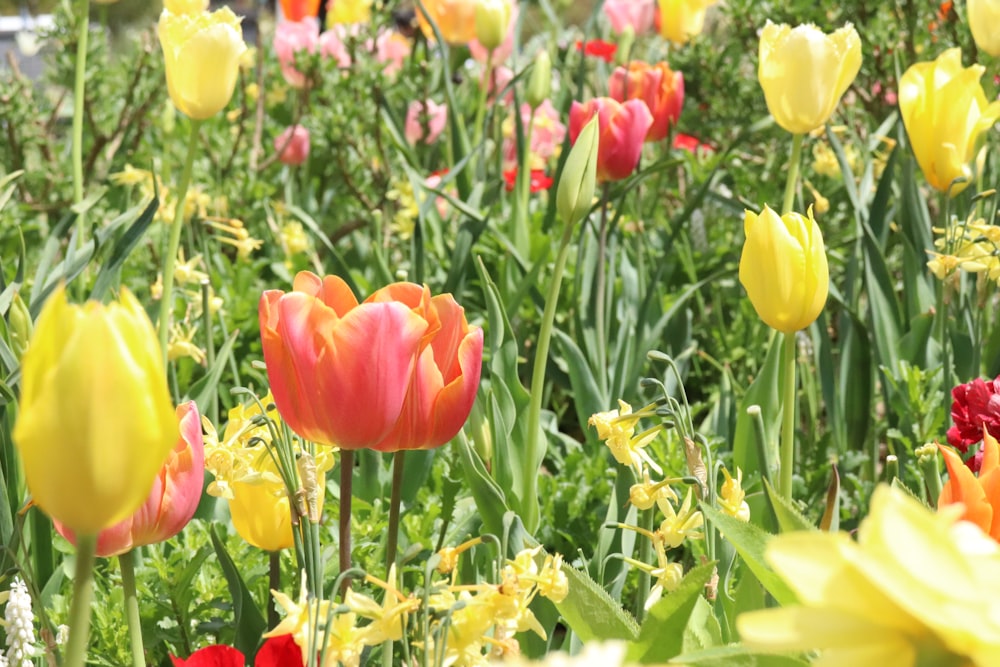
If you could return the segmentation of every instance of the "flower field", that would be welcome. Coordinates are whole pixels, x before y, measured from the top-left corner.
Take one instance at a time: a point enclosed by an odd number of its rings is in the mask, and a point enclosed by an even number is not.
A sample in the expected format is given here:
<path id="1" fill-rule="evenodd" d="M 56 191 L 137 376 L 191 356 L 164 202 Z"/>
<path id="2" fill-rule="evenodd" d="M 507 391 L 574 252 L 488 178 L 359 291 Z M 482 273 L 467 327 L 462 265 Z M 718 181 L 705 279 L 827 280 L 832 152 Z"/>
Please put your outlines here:
<path id="1" fill-rule="evenodd" d="M 551 665 L 696 665 L 701 667 L 1000 667 L 1000 2 L 752 2 L 751 0 L 56 0 L 19 27 L 0 70 L 0 667 L 428 667 Z M 42 10 L 41 3 L 0 3 L 0 14 Z"/>

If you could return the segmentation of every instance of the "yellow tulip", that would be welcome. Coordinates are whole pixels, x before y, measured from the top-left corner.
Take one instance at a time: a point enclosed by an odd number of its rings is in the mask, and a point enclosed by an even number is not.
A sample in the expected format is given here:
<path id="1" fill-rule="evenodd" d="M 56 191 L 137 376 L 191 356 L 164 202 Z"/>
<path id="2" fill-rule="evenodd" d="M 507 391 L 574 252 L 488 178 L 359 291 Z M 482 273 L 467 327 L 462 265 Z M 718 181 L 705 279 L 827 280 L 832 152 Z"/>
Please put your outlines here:
<path id="1" fill-rule="evenodd" d="M 686 44 L 693 37 L 698 35 L 703 31 L 705 14 L 708 7 L 714 4 L 718 0 L 658 0 L 660 16 L 660 32 L 663 37 L 676 44 Z"/>
<path id="2" fill-rule="evenodd" d="M 988 102 L 979 80 L 986 69 L 979 65 L 962 68 L 960 48 L 946 50 L 934 62 L 921 62 L 913 65 L 900 77 L 898 99 L 903 122 L 918 163 L 931 186 L 940 191 L 949 191 L 953 197 L 965 188 L 972 176 L 970 165 L 977 153 L 977 140 L 982 133 L 991 128 L 1000 116 L 1000 101 Z M 952 185 L 952 181 L 963 176 L 966 181 Z"/>
<path id="3" fill-rule="evenodd" d="M 739 267 L 739 279 L 756 311 L 763 321 L 773 328 L 786 333 L 793 333 L 810 325 L 817 317 L 826 303 L 829 283 L 828 266 L 822 234 L 812 215 L 811 207 L 807 217 L 797 213 L 790 213 L 780 216 L 766 205 L 760 216 L 748 210 L 745 214 L 745 241 Z"/>
<path id="4" fill-rule="evenodd" d="M 936 514 L 903 491 L 883 484 L 873 494 L 870 514 L 862 521 L 856 543 L 847 534 L 816 531 L 781 534 L 768 542 L 765 558 L 798 596 L 798 605 L 745 613 L 737 617 L 737 630 L 747 648 L 772 652 L 824 651 L 818 663 L 830 667 L 907 667 L 916 665 L 994 667 L 1000 663 L 1000 618 L 997 614 L 1000 580 L 993 574 L 1000 570 L 1000 548 L 971 523 L 956 521 L 957 513 Z"/>
<path id="5" fill-rule="evenodd" d="M 341 24 L 366 24 L 370 22 L 371 18 L 371 0 L 337 0 L 329 5 L 326 20 L 328 28 L 334 25 Z"/>
<path id="6" fill-rule="evenodd" d="M 418 22 L 425 36 L 429 39 L 434 39 L 434 34 L 428 21 L 428 17 L 436 24 L 445 42 L 452 45 L 459 45 L 466 44 L 476 38 L 476 0 L 424 0 L 423 5 L 427 13 L 427 17 L 418 7 L 417 14 Z"/>
<path id="7" fill-rule="evenodd" d="M 33 500 L 46 513 L 79 534 L 91 535 L 131 515 L 146 500 L 157 474 L 179 438 L 178 423 L 167 385 L 166 374 L 156 333 L 143 308 L 127 289 L 122 290 L 120 303 L 69 305 L 63 287 L 57 288 L 43 308 L 23 360 L 19 412 L 13 433 Z"/>
<path id="8" fill-rule="evenodd" d="M 164 56 L 168 90 L 175 106 L 194 120 L 202 120 L 212 117 L 228 104 L 235 88 L 241 56 L 246 50 L 239 19 L 227 6 L 214 12 L 202 12 L 191 14 L 176 14 L 165 8 L 160 18 L 157 30 Z"/>
<path id="9" fill-rule="evenodd" d="M 207 11 L 209 7 L 209 0 L 164 0 L 164 8 L 174 14 L 196 14 Z"/>
<path id="10" fill-rule="evenodd" d="M 786 24 L 775 24 L 768 22 L 760 35 L 758 77 L 770 112 L 780 126 L 793 134 L 807 133 L 825 124 L 834 111 L 839 101 L 858 73 L 861 63 L 861 45 L 859 36 L 850 22 L 828 36 L 814 25 L 804 24 L 792 28 Z"/>
<path id="11" fill-rule="evenodd" d="M 276 551 L 294 546 L 289 498 L 283 483 L 275 483 L 261 480 L 257 483 L 237 481 L 231 483 L 232 496 L 229 500 L 229 507 L 233 526 L 241 537 L 250 544 L 258 548 L 269 551 Z"/>
<path id="12" fill-rule="evenodd" d="M 967 0 L 966 5 L 968 16 L 968 21 L 973 37 L 978 48 L 995 57 L 1000 55 L 1000 0 Z"/>

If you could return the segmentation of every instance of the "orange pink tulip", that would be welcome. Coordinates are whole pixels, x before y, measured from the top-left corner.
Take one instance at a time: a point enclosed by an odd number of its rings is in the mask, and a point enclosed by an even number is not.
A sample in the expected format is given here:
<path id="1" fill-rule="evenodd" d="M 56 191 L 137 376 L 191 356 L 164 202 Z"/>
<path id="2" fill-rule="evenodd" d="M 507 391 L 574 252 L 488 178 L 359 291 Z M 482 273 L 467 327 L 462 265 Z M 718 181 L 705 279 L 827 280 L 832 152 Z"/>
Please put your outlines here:
<path id="1" fill-rule="evenodd" d="M 597 171 L 598 181 L 621 180 L 630 175 L 637 166 L 646 135 L 655 120 L 644 102 L 634 98 L 622 103 L 608 97 L 591 99 L 585 103 L 573 102 L 569 113 L 569 129 L 571 141 L 575 142 L 586 123 L 597 113 L 599 120 L 599 141 Z"/>
<path id="2" fill-rule="evenodd" d="M 622 103 L 630 99 L 638 99 L 644 102 L 652 115 L 653 121 L 645 137 L 645 141 L 659 141 L 666 137 L 671 127 L 678 122 L 684 99 L 684 81 L 682 73 L 673 71 L 665 61 L 651 65 L 640 61 L 632 61 L 625 67 L 616 68 L 609 81 L 609 96 Z"/>
<path id="3" fill-rule="evenodd" d="M 961 518 L 977 525 L 987 534 L 995 540 L 1000 541 L 1000 446 L 997 441 L 988 431 L 984 431 L 982 463 L 977 477 L 964 463 L 959 455 L 952 449 L 940 446 L 950 478 L 943 488 L 938 501 L 939 509 L 949 505 L 960 503 L 964 506 Z"/>

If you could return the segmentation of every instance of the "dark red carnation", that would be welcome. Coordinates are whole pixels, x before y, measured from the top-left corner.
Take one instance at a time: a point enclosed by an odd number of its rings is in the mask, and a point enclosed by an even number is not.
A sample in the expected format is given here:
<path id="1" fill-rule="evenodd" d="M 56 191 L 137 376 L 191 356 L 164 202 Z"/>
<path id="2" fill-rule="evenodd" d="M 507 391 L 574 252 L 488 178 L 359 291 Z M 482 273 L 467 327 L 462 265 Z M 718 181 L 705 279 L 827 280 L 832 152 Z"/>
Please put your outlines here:
<path id="1" fill-rule="evenodd" d="M 949 443 L 964 453 L 968 450 L 969 446 L 982 440 L 984 426 L 993 437 L 1000 437 L 1000 378 L 987 381 L 977 379 L 965 384 L 956 386 L 952 391 L 953 402 L 951 412 L 954 426 L 947 431 L 947 439 Z"/>

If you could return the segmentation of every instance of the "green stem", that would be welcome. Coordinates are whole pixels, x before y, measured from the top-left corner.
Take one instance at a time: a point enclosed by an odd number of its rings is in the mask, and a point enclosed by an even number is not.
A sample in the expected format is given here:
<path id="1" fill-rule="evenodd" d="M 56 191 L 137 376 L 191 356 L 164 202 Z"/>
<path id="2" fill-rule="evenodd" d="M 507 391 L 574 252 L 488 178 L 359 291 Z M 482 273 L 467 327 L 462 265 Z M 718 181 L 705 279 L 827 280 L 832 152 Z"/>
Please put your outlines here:
<path id="1" fill-rule="evenodd" d="M 598 365 L 597 372 L 603 394 L 607 394 L 607 352 L 605 304 L 606 278 L 606 270 L 605 261 L 607 244 L 608 226 L 609 184 L 605 182 L 602 197 L 600 223 L 598 233 L 598 250 L 596 265 L 595 310 L 595 321 Z"/>
<path id="2" fill-rule="evenodd" d="M 544 457 L 545 442 L 539 440 L 541 412 L 548 355 L 560 290 L 568 257 L 572 227 L 568 225 L 564 229 L 545 303 L 543 317 L 539 332 L 532 373 L 527 429 L 526 457 L 529 467 L 541 462 Z M 522 509 L 522 518 L 529 533 L 533 533 L 537 527 L 538 517 L 537 494 L 538 469 L 529 469 L 521 472 L 525 481 L 524 500 L 526 504 Z"/>
<path id="3" fill-rule="evenodd" d="M 793 332 L 784 334 L 782 362 L 783 385 L 782 408 L 782 422 L 780 447 L 779 494 L 784 498 L 791 500 L 794 467 L 796 374 L 796 334 Z"/>
<path id="4" fill-rule="evenodd" d="M 641 623 L 645 615 L 645 605 L 648 598 L 651 585 L 651 579 L 649 571 L 639 568 L 639 578 L 635 610 L 635 617 Z M 652 544 L 650 539 L 640 539 L 639 561 L 647 564 L 652 557 Z M 654 511 L 650 508 L 641 512 L 641 527 L 646 530 L 652 532 L 654 523 Z"/>
<path id="5" fill-rule="evenodd" d="M 947 298 L 948 284 L 948 275 L 943 280 L 937 281 L 936 298 L 936 307 L 934 323 L 936 337 L 941 348 L 942 386 L 946 392 L 950 392 L 952 388 L 950 350 L 950 338 L 947 325 L 948 319 L 948 302 Z M 943 217 L 942 226 L 945 231 L 946 246 L 945 250 L 946 254 L 955 253 L 950 216 L 950 197 L 946 191 L 942 196 L 942 203 L 941 208 Z"/>
<path id="6" fill-rule="evenodd" d="M 79 16 L 77 50 L 75 65 L 74 90 L 74 105 L 72 129 L 73 200 L 75 205 L 83 201 L 84 195 L 82 146 L 83 130 L 85 87 L 89 29 L 89 0 L 80 0 L 77 9 Z M 85 213 L 81 210 L 76 217 L 77 235 L 76 248 L 82 248 L 86 230 Z"/>
<path id="7" fill-rule="evenodd" d="M 281 590 L 281 555 L 280 551 L 272 551 L 268 553 L 269 559 L 269 590 Z M 268 628 L 274 628 L 279 624 L 280 618 L 273 601 L 269 601 L 267 607 Z"/>
<path id="8" fill-rule="evenodd" d="M 190 184 L 194 159 L 198 148 L 198 137 L 201 121 L 193 120 L 191 122 L 188 147 L 180 183 L 176 195 L 175 213 L 170 232 L 167 251 L 164 259 L 163 284 L 158 325 L 159 338 L 165 366 L 167 362 L 167 351 L 170 323 L 173 310 L 173 288 L 176 259 L 183 225 L 186 194 Z"/>
<path id="9" fill-rule="evenodd" d="M 386 554 L 386 565 L 387 571 L 395 563 L 397 549 L 401 499 L 405 460 L 405 449 L 394 452 L 392 466 L 392 478 L 391 495 Z"/>
<path id="10" fill-rule="evenodd" d="M 340 507 L 339 526 L 339 560 L 340 572 L 345 572 L 351 568 L 351 511 L 352 479 L 354 463 L 354 452 L 350 450 L 341 450 L 339 502 Z M 350 584 L 350 577 L 344 577 L 342 592 L 346 592 Z"/>
<path id="11" fill-rule="evenodd" d="M 126 617 L 130 640 L 133 667 L 145 667 L 144 649 L 141 628 L 141 621 L 135 580 L 134 549 L 119 555 L 119 562 L 121 569 Z"/>
<path id="12" fill-rule="evenodd" d="M 480 88 L 474 126 L 474 137 L 472 148 L 476 149 L 482 140 L 483 133 L 483 129 L 488 92 L 492 82 L 493 70 L 493 52 L 489 51 L 484 71 L 484 76 L 482 84 Z"/>
<path id="13" fill-rule="evenodd" d="M 76 561 L 73 585 L 73 595 L 69 618 L 70 633 L 68 640 L 64 667 L 83 667 L 85 663 L 89 634 L 93 593 L 93 572 L 97 539 L 96 535 L 77 535 Z"/>
<path id="14" fill-rule="evenodd" d="M 800 169 L 801 153 L 804 135 L 802 134 L 794 134 L 791 155 L 789 164 L 782 208 L 782 215 L 791 212 L 793 208 L 796 188 Z"/>

